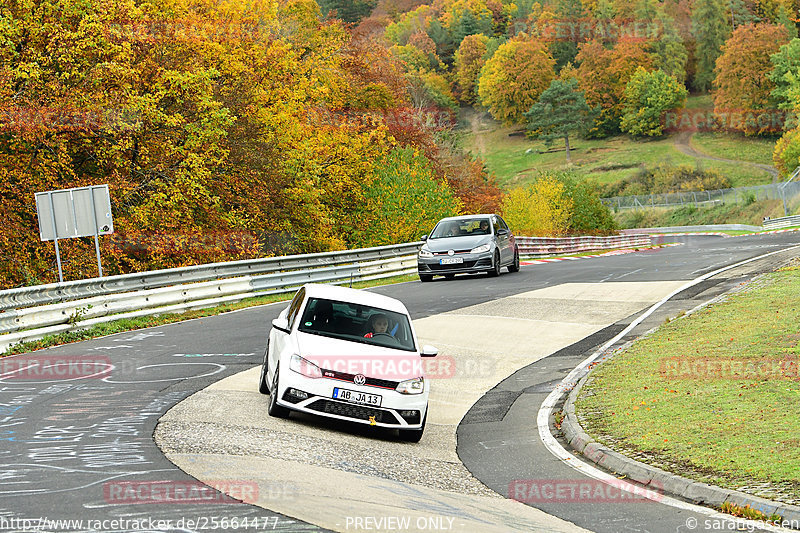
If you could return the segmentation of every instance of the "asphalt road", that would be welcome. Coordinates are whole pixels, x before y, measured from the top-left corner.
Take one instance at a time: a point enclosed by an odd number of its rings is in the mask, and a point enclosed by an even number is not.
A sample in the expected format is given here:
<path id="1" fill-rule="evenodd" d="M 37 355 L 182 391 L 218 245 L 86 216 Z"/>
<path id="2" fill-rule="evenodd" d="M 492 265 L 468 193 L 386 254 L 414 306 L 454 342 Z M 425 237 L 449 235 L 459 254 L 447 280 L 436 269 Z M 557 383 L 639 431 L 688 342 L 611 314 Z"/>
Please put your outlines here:
<path id="1" fill-rule="evenodd" d="M 219 380 L 261 363 L 268 324 L 283 306 L 267 306 L 130 333 L 44 350 L 29 356 L 2 359 L 0 379 L 0 531 L 205 531 L 231 529 L 235 518 L 239 530 L 317 531 L 321 529 L 250 504 L 226 501 L 222 494 L 204 491 L 162 455 L 152 438 L 158 419 L 179 401 Z M 679 238 L 685 245 L 648 252 L 524 267 L 520 273 L 492 278 L 479 276 L 384 287 L 376 291 L 403 299 L 415 320 L 506 297 L 568 283 L 675 281 L 690 279 L 729 264 L 800 243 L 799 233 L 783 233 L 765 236 L 726 238 Z M 588 352 L 623 326 L 624 320 L 594 336 L 518 371 L 479 401 L 458 426 L 458 453 L 465 466 L 481 481 L 505 497 L 512 479 L 574 479 L 577 475 L 543 450 L 536 434 L 535 414 L 544 395 Z M 593 531 L 684 531 L 687 513 L 656 504 L 592 505 L 532 505 Z M 749 274 L 744 271 L 705 285 L 664 308 L 665 313 L 688 307 L 745 279 Z M 63 376 L 64 360 L 90 362 L 100 371 Z M 233 489 L 247 498 L 247 482 Z M 79 523 L 57 523 L 53 520 L 83 520 Z"/>

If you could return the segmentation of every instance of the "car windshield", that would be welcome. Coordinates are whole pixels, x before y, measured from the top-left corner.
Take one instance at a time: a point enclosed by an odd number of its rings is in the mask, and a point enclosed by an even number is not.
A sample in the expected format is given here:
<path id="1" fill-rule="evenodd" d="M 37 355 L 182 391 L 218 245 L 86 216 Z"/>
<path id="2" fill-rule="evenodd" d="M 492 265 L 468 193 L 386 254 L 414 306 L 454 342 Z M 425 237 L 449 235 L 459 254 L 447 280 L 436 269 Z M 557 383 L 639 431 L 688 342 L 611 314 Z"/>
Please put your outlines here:
<path id="1" fill-rule="evenodd" d="M 410 351 L 416 350 L 408 318 L 405 314 L 355 303 L 317 298 L 309 298 L 298 329 L 302 332 L 378 346 Z"/>
<path id="2" fill-rule="evenodd" d="M 428 238 L 434 239 L 441 238 L 464 236 L 483 235 L 487 235 L 491 233 L 489 221 L 486 217 L 481 218 L 469 218 L 449 220 L 443 220 L 438 223 Z"/>

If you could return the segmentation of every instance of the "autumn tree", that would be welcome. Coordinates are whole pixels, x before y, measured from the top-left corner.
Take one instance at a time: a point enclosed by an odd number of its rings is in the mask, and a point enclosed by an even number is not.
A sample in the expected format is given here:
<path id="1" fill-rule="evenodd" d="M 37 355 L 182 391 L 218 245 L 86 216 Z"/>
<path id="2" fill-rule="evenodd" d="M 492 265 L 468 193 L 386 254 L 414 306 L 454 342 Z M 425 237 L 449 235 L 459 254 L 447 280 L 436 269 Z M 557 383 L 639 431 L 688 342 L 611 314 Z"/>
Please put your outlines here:
<path id="1" fill-rule="evenodd" d="M 431 176 L 435 184 L 446 183 L 448 170 L 432 129 L 426 122 L 407 122 L 388 111 L 411 108 L 405 73 L 380 42 L 358 43 L 339 21 L 324 21 L 314 0 L 217 0 L 213 1 L 173 0 L 166 5 L 153 0 L 14 2 L 0 6 L 0 215 L 5 221 L 0 227 L 0 286 L 52 281 L 53 250 L 38 241 L 33 192 L 102 183 L 110 184 L 116 234 L 101 241 L 105 271 L 119 273 L 277 254 L 332 250 L 371 244 L 361 230 L 374 212 L 392 204 L 396 191 L 372 187 L 372 181 L 386 177 L 377 165 L 397 163 L 384 155 L 396 150 L 418 152 L 425 158 L 407 160 L 415 174 Z M 74 238 L 62 246 L 67 280 L 96 274 L 93 242 Z M 416 46 L 431 47 L 420 35 Z M 435 86 L 448 86 L 440 79 L 430 82 Z"/>
<path id="2" fill-rule="evenodd" d="M 626 85 L 624 97 L 624 114 L 621 121 L 621 130 L 634 136 L 644 136 L 653 137 L 662 135 L 664 126 L 663 117 L 666 111 L 682 108 L 688 95 L 686 88 L 673 77 L 660 70 L 649 72 L 640 66 Z"/>
<path id="3" fill-rule="evenodd" d="M 588 128 L 591 110 L 586 103 L 583 93 L 579 90 L 577 80 L 573 79 L 566 81 L 555 79 L 541 95 L 538 100 L 525 115 L 528 120 L 529 135 L 534 138 L 542 138 L 548 146 L 558 139 L 564 139 L 567 163 L 570 163 L 570 149 L 569 134 L 583 132 Z"/>
<path id="4" fill-rule="evenodd" d="M 593 108 L 598 107 L 599 111 L 593 128 L 589 130 L 589 135 L 598 136 L 606 136 L 619 132 L 620 121 L 624 112 L 623 107 L 624 92 L 628 82 L 638 67 L 650 69 L 653 63 L 653 56 L 647 49 L 646 43 L 630 39 L 621 39 L 610 49 L 605 48 L 601 42 L 593 41 L 582 44 L 577 59 L 580 63 L 577 72 L 580 87 L 584 92 L 588 105 Z"/>
<path id="5" fill-rule="evenodd" d="M 321 11 L 324 16 L 334 16 L 348 23 L 357 23 L 369 15 L 377 4 L 377 0 L 319 0 Z"/>
<path id="6" fill-rule="evenodd" d="M 783 77 L 785 85 L 782 95 L 785 99 L 783 108 L 793 110 L 795 117 L 792 129 L 788 130 L 777 142 L 773 154 L 773 160 L 775 165 L 784 176 L 788 176 L 796 167 L 800 166 L 800 127 L 796 120 L 797 113 L 800 113 L 800 73 L 789 71 Z"/>
<path id="7" fill-rule="evenodd" d="M 755 115 L 770 108 L 771 93 L 775 86 L 769 76 L 773 66 L 769 57 L 779 51 L 781 45 L 787 43 L 789 39 L 785 27 L 768 24 L 740 25 L 725 44 L 721 55 L 717 61 L 714 98 L 715 111 L 719 113 L 736 111 Z M 732 123 L 732 126 L 748 134 L 756 134 L 774 131 L 771 117 L 766 125 L 758 120 L 745 120 L 740 124 Z"/>
<path id="8" fill-rule="evenodd" d="M 553 176 L 543 175 L 530 185 L 512 189 L 505 195 L 502 205 L 502 213 L 504 218 L 517 234 L 527 236 L 557 236 L 567 234 L 569 227 L 569 222 L 574 205 L 572 199 L 568 196 L 565 185 Z"/>
<path id="9" fill-rule="evenodd" d="M 460 214 L 460 203 L 454 196 L 447 182 L 438 178 L 430 161 L 422 154 L 410 147 L 394 149 L 380 158 L 374 169 L 374 179 L 367 180 L 369 184 L 365 192 L 366 202 L 366 213 L 358 230 L 360 241 L 377 245 L 415 241 L 441 218 Z"/>
<path id="10" fill-rule="evenodd" d="M 674 77 L 678 82 L 683 84 L 686 80 L 686 67 L 688 59 L 688 51 L 679 32 L 674 19 L 662 8 L 657 10 L 655 17 L 656 27 L 661 28 L 661 34 L 650 42 L 650 48 L 654 54 L 654 67 L 663 71 L 667 74 Z"/>
<path id="11" fill-rule="evenodd" d="M 772 64 L 772 69 L 769 75 L 769 80 L 774 84 L 774 88 L 771 93 L 772 99 L 778 109 L 789 110 L 794 109 L 794 104 L 789 97 L 789 93 L 792 87 L 792 76 L 796 77 L 800 76 L 800 39 L 794 38 L 788 43 L 781 46 L 778 52 L 770 56 L 770 61 Z"/>
<path id="12" fill-rule="evenodd" d="M 696 64 L 693 84 L 696 90 L 705 92 L 709 90 L 715 77 L 714 70 L 717 59 L 722 52 L 722 48 L 731 31 L 727 21 L 726 3 L 722 0 L 696 0 L 692 12 L 692 27 L 696 43 L 695 58 Z"/>
<path id="13" fill-rule="evenodd" d="M 524 124 L 524 114 L 537 100 L 540 95 L 548 86 L 555 75 L 553 70 L 555 62 L 543 42 L 522 35 L 502 45 L 486 63 L 482 69 L 478 87 L 478 93 L 482 104 L 487 107 L 494 118 L 506 124 Z"/>
<path id="14" fill-rule="evenodd" d="M 482 34 L 474 34 L 463 39 L 455 55 L 455 75 L 459 89 L 459 99 L 464 103 L 471 105 L 477 102 L 478 98 L 477 89 L 480 72 L 486 60 L 488 37 Z"/>

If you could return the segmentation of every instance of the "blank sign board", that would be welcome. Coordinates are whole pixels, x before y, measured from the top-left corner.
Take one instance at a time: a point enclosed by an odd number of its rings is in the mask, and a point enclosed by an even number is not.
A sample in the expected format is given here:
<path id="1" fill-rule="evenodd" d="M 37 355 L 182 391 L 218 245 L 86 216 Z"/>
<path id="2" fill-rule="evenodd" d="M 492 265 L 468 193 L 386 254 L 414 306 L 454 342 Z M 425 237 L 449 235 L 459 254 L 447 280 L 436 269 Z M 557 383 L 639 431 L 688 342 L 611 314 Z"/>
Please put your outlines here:
<path id="1" fill-rule="evenodd" d="M 108 184 L 97 186 L 85 187 L 36 193 L 36 202 L 39 225 L 40 237 L 42 241 L 109 234 L 113 233 L 113 224 Z"/>

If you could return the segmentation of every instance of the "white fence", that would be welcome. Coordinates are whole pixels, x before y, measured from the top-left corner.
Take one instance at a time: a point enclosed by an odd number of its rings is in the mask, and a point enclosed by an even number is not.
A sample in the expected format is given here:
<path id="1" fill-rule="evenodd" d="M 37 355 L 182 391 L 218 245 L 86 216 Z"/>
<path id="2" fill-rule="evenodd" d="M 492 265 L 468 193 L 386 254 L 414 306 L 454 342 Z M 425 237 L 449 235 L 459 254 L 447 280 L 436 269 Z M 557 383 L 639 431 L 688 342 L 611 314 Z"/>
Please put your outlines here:
<path id="1" fill-rule="evenodd" d="M 542 256 L 567 253 L 576 253 L 595 250 L 643 247 L 651 245 L 651 238 L 647 235 L 635 234 L 637 235 L 593 236 L 570 237 L 564 238 L 542 238 L 518 237 L 517 241 L 519 249 L 521 255 L 534 256 Z"/>

